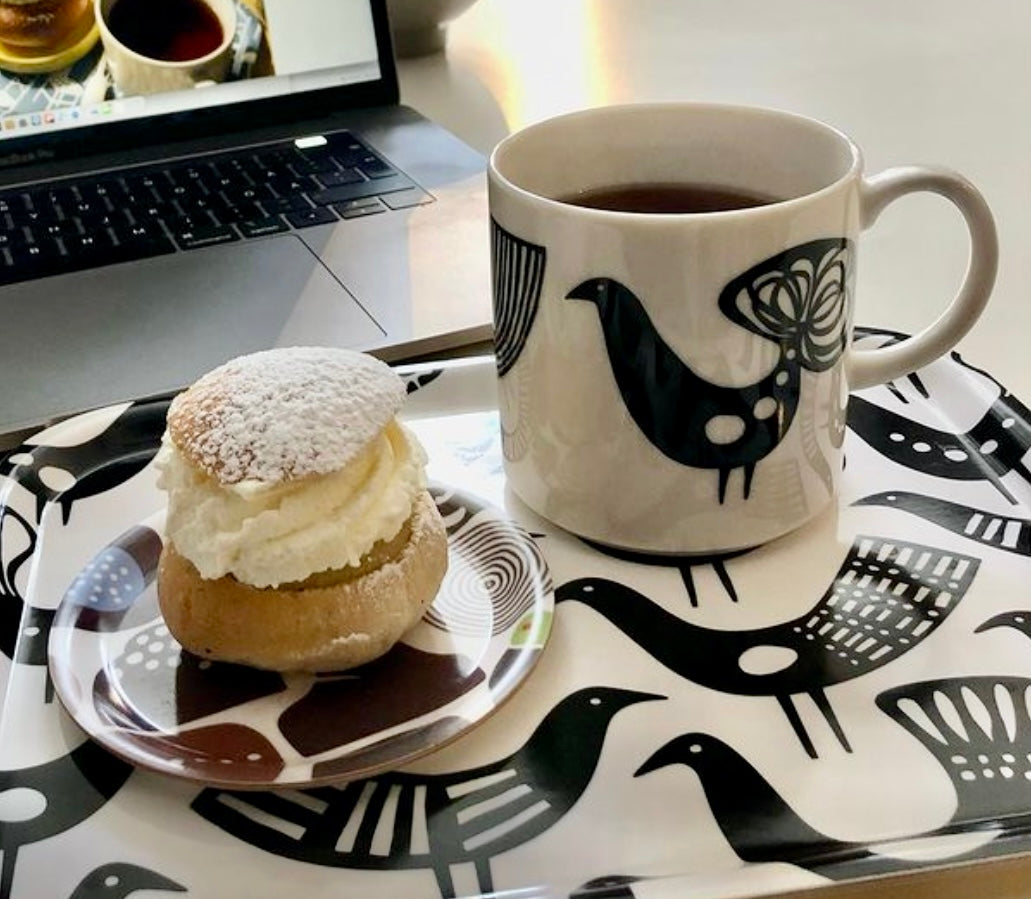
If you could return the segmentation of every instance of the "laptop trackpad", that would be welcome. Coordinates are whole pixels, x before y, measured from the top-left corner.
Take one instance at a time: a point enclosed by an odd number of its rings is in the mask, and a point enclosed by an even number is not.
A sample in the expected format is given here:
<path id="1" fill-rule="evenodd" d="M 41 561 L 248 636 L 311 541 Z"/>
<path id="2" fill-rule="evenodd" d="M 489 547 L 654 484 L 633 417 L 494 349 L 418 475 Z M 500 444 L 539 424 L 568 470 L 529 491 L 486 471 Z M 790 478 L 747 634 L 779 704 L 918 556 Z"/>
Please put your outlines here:
<path id="1" fill-rule="evenodd" d="M 4 310 L 17 310 L 0 331 L 0 353 L 5 371 L 3 425 L 34 422 L 86 408 L 181 387 L 205 371 L 235 355 L 273 346 L 306 344 L 366 346 L 382 339 L 383 331 L 297 237 L 291 234 L 264 240 L 203 249 L 4 288 Z"/>

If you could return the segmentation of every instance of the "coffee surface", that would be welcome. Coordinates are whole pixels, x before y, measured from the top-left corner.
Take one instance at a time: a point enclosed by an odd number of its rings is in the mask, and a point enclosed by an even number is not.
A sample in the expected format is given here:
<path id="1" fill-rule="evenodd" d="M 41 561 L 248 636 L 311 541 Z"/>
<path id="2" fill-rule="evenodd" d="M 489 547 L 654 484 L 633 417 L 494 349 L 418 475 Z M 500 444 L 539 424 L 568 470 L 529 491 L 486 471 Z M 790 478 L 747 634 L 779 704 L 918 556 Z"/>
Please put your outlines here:
<path id="1" fill-rule="evenodd" d="M 133 51 L 149 58 L 172 62 L 183 62 L 203 57 L 217 49 L 223 41 L 223 29 L 218 17 L 204 0 L 117 0 L 108 14 L 108 26 L 115 37 Z"/>
<path id="2" fill-rule="evenodd" d="M 643 183 L 597 187 L 558 198 L 562 203 L 594 209 L 640 213 L 701 213 L 753 208 L 776 202 L 778 198 L 746 191 L 733 187 L 682 182 L 678 183 Z"/>

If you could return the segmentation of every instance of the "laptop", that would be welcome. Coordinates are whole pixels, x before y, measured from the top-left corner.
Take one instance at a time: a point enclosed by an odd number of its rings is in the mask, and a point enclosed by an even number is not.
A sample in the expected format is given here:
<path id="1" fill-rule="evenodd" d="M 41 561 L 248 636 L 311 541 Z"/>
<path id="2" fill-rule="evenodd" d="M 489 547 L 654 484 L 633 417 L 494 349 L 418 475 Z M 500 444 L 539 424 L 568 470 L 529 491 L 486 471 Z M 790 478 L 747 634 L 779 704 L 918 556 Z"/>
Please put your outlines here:
<path id="1" fill-rule="evenodd" d="M 0 448 L 13 446 L 30 431 L 79 411 L 176 390 L 232 356 L 274 346 L 312 344 L 351 347 L 394 362 L 490 339 L 491 318 L 484 158 L 400 101 L 384 0 L 233 0 L 237 13 L 230 64 L 219 82 L 134 96 L 119 87 L 100 39 L 61 72 L 25 72 L 33 65 L 0 50 L 0 436 Z"/>

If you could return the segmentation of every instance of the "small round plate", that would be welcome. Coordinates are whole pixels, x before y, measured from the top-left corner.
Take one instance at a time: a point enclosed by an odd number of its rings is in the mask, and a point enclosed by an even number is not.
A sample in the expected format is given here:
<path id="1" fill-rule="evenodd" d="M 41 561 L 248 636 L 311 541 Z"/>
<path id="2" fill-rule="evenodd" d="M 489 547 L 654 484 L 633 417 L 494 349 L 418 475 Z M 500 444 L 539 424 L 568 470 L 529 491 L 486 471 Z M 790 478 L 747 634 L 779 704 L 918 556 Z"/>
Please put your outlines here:
<path id="1" fill-rule="evenodd" d="M 549 635 L 554 605 L 551 577 L 536 543 L 523 529 L 476 497 L 432 484 L 431 490 L 449 532 L 449 568 L 437 597 L 420 622 L 384 657 L 356 670 L 326 675 L 286 674 L 203 660 L 183 650 L 168 633 L 158 609 L 154 579 L 162 544 L 163 513 L 137 525 L 100 550 L 69 587 L 57 610 L 49 642 L 49 664 L 56 692 L 75 721 L 106 749 L 143 768 L 200 783 L 238 789 L 309 786 L 366 777 L 397 767 L 446 744 L 484 720 L 520 686 L 533 667 Z"/>
<path id="2" fill-rule="evenodd" d="M 35 54 L 23 48 L 14 47 L 0 42 L 0 68 L 20 74 L 37 74 L 57 71 L 69 67 L 87 54 L 93 47 L 99 38 L 99 30 L 91 15 L 90 25 L 81 36 L 74 37 L 72 42 L 63 47 L 51 52 Z"/>

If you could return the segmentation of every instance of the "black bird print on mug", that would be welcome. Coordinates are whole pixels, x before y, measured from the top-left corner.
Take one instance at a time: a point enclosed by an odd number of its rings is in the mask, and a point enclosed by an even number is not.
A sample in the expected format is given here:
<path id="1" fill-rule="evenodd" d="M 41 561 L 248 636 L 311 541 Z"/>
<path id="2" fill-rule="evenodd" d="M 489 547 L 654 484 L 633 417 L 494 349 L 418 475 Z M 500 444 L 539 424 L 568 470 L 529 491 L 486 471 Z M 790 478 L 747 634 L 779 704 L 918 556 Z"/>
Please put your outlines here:
<path id="1" fill-rule="evenodd" d="M 546 249 L 510 234 L 491 218 L 493 295 L 495 330 L 495 357 L 499 376 L 506 375 L 520 356 L 536 317 L 540 300 L 546 262 Z"/>
<path id="2" fill-rule="evenodd" d="M 48 501 L 60 503 L 63 524 L 68 524 L 73 502 L 110 490 L 129 479 L 145 468 L 158 450 L 170 399 L 166 397 L 132 404 L 98 435 L 82 443 L 69 446 L 22 445 L 0 459 L 0 474 L 10 477 L 36 497 L 38 521 Z"/>
<path id="3" fill-rule="evenodd" d="M 433 869 L 442 899 L 456 896 L 451 865 L 473 862 L 481 894 L 494 893 L 490 858 L 521 845 L 548 830 L 572 808 L 593 778 L 610 724 L 619 711 L 638 703 L 665 698 L 658 695 L 608 687 L 593 687 L 571 693 L 550 710 L 523 746 L 508 757 L 468 770 L 432 775 L 392 772 L 368 780 L 305 790 L 301 803 L 282 795 L 261 792 L 229 793 L 206 789 L 194 802 L 192 807 L 210 822 L 267 851 L 315 864 L 369 870 Z M 382 821 L 389 817 L 392 833 L 387 851 L 373 849 L 373 839 Z M 290 822 L 289 832 L 276 826 L 277 818 Z"/>
<path id="4" fill-rule="evenodd" d="M 731 694 L 776 697 L 805 752 L 814 759 L 818 754 L 791 697 L 807 694 L 820 710 L 842 747 L 849 752 L 852 748 L 824 690 L 884 666 L 930 636 L 959 603 L 969 588 L 980 564 L 976 558 L 905 541 L 859 536 L 820 601 L 809 611 L 794 620 L 753 630 L 717 630 L 700 627 L 668 612 L 628 586 L 597 577 L 571 581 L 557 588 L 556 601 L 578 601 L 604 616 L 669 670 L 695 683 Z"/>
<path id="5" fill-rule="evenodd" d="M 738 387 L 719 386 L 702 378 L 664 342 L 652 323 L 644 305 L 628 286 L 608 277 L 589 278 L 568 292 L 567 299 L 588 301 L 596 306 L 612 372 L 627 409 L 646 438 L 667 457 L 684 465 L 718 470 L 718 499 L 723 503 L 731 471 L 743 469 L 743 497 L 749 497 L 755 466 L 783 440 L 798 410 L 802 368 L 818 373 L 832 368 L 847 345 L 848 301 L 851 282 L 852 243 L 842 237 L 814 241 L 791 248 L 756 265 L 727 284 L 718 297 L 719 308 L 732 322 L 780 346 L 779 360 L 769 374 L 754 383 Z"/>

